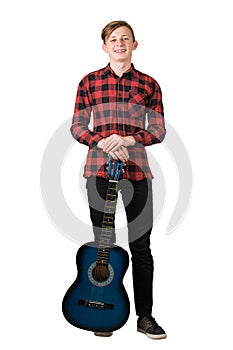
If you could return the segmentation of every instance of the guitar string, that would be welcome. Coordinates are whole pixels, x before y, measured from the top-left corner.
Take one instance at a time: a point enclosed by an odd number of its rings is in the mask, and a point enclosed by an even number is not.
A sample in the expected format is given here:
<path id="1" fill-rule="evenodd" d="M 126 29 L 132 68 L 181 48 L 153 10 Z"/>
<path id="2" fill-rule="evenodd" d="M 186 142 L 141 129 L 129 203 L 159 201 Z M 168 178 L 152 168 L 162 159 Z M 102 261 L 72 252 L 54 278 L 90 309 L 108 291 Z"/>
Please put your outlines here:
<path id="1" fill-rule="evenodd" d="M 101 284 L 102 283 L 104 283 L 104 278 L 102 282 L 101 273 L 101 268 L 104 264 L 103 263 L 101 267 L 101 256 L 102 254 L 101 250 L 104 249 L 105 244 L 103 244 L 103 239 L 101 243 L 98 244 L 100 245 L 98 250 L 96 264 L 96 267 L 98 262 L 98 268 L 100 271 L 98 274 L 95 274 L 94 272 L 94 279 Z M 103 288 L 106 286 L 103 284 L 98 286 L 92 286 L 94 287 L 93 289 L 94 293 L 92 293 L 92 298 L 96 301 L 100 301 L 102 300 L 103 290 Z M 109 245 L 109 239 L 107 242 L 107 248 Z M 109 271 L 109 267 L 107 263 L 108 272 Z M 100 258 L 100 261 L 98 261 L 98 258 Z M 104 210 L 104 214 L 106 211 L 107 210 Z M 107 203 L 106 206 L 107 207 L 108 207 Z M 106 230 L 105 233 L 106 234 L 107 234 Z M 109 230 L 108 235 L 110 232 Z M 109 278 L 109 276 L 106 277 Z M 97 266 L 96 269 L 97 271 Z M 101 245 L 101 249 L 100 247 Z M 109 194 L 109 191 L 108 192 Z M 108 196 L 107 197 L 108 199 Z M 108 230 L 108 227 L 107 228 Z M 102 232 L 103 234 L 103 231 Z M 101 239 L 100 240 L 101 242 Z"/>
<path id="2" fill-rule="evenodd" d="M 113 223 L 114 223 L 116 207 L 117 195 L 117 190 L 118 178 L 116 178 L 116 174 L 120 176 L 120 174 L 122 171 L 122 166 L 119 167 L 119 162 L 117 162 L 117 168 L 116 166 L 116 162 L 114 162 L 114 167 L 113 171 L 115 172 L 115 179 L 116 183 L 112 183 L 109 181 L 106 197 L 103 219 L 100 237 L 100 242 L 101 240 L 101 234 L 103 234 L 103 230 L 106 228 L 107 230 L 105 232 L 106 236 L 110 235 L 109 236 L 107 242 L 107 247 L 106 245 L 101 249 L 108 249 L 107 253 L 107 268 L 109 273 L 110 246 L 110 241 L 112 237 Z M 91 296 L 92 300 L 99 301 L 101 302 L 103 293 L 103 289 L 107 285 L 95 286 L 97 285 L 92 285 L 92 291 Z M 111 220 L 110 221 L 109 226 L 105 224 L 106 225 L 103 225 L 106 214 L 110 215 Z M 100 245 L 97 253 L 96 266 L 97 266 L 98 257 L 99 253 L 102 254 L 100 250 Z M 111 200 L 108 200 L 109 196 L 111 196 Z M 112 200 L 112 196 L 115 196 L 114 200 Z M 96 279 L 95 272 L 93 278 Z M 103 246 L 103 239 L 101 243 Z M 110 276 L 108 274 L 107 280 Z M 112 190 L 115 193 L 111 193 Z M 111 228 L 109 232 L 108 228 Z M 108 210 L 106 209 L 110 209 L 110 211 Z"/>
<path id="3" fill-rule="evenodd" d="M 105 206 L 104 215 L 108 210 L 108 215 L 110 210 L 111 218 L 111 222 L 109 226 L 110 230 L 109 232 L 108 227 L 107 225 L 107 228 L 106 235 L 108 236 L 107 245 L 107 249 L 109 250 L 108 259 L 108 265 L 107 263 L 108 273 L 109 271 L 109 258 L 110 252 L 109 245 L 112 233 L 111 231 L 113 227 L 115 207 L 114 205 L 116 201 L 117 200 L 111 201 L 110 206 L 107 200 Z M 99 286 L 95 286 L 95 291 L 94 298 L 97 301 L 101 301 L 102 299 L 103 294 L 105 286 L 106 285 L 103 285 Z M 107 193 L 106 199 L 110 198 L 109 197 L 109 194 L 112 194 L 112 189 L 115 193 L 116 196 L 117 187 L 115 186 L 111 187 L 111 183 L 109 181 L 109 187 Z M 103 239 L 101 243 L 101 246 L 105 246 L 103 243 Z M 97 251 L 100 252 L 100 250 Z M 110 276 L 106 277 L 109 278 L 109 277 Z M 105 282 L 103 281 L 102 281 L 103 283 Z"/>

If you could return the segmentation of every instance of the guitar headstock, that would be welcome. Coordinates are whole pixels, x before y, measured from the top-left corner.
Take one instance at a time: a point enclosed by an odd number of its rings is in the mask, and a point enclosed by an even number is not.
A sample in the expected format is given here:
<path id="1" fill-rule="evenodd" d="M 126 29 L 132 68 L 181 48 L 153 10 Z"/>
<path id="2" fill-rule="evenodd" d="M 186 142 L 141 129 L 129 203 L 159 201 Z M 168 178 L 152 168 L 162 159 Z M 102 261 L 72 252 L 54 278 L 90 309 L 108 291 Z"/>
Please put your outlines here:
<path id="1" fill-rule="evenodd" d="M 124 171 L 123 167 L 125 166 L 125 163 L 118 160 L 113 159 L 112 156 L 110 156 L 108 165 L 107 169 L 108 171 L 109 179 L 116 181 L 118 181 L 120 177 Z"/>

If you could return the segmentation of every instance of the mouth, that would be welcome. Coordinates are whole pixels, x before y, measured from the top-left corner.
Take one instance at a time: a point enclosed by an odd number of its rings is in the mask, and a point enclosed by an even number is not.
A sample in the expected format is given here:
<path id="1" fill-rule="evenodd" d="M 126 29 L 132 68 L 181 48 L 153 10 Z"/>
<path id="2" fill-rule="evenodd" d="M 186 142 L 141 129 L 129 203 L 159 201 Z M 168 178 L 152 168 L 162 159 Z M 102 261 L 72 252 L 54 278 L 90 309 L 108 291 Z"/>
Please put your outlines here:
<path id="1" fill-rule="evenodd" d="M 114 52 L 118 53 L 122 53 L 126 52 L 126 49 L 117 49 L 119 50 L 114 50 Z"/>

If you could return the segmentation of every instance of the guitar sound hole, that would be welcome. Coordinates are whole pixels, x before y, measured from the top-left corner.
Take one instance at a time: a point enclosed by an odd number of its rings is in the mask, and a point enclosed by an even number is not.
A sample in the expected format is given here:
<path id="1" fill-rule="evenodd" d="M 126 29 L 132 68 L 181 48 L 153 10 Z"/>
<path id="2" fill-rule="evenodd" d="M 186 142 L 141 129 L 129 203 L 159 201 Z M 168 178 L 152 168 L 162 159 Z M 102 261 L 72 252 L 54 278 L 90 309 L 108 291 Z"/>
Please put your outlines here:
<path id="1" fill-rule="evenodd" d="M 107 266 L 103 265 L 97 265 L 93 270 L 93 276 L 96 281 L 101 282 L 105 281 L 109 276 L 109 271 Z"/>

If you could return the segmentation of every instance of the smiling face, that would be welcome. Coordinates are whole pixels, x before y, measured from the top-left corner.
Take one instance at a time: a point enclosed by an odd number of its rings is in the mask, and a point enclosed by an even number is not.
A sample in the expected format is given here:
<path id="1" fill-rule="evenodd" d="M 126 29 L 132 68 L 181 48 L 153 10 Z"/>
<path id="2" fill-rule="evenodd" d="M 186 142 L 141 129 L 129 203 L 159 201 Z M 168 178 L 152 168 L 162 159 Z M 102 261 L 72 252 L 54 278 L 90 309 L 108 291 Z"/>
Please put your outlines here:
<path id="1" fill-rule="evenodd" d="M 102 47 L 105 52 L 109 54 L 110 62 L 121 62 L 126 63 L 131 62 L 132 55 L 132 51 L 136 49 L 138 45 L 138 43 L 137 42 L 133 40 L 133 37 L 131 32 L 129 28 L 123 26 L 116 29 L 106 38 L 105 42 Z"/>

